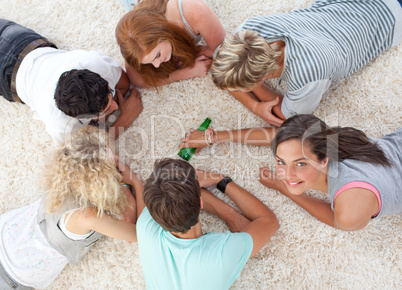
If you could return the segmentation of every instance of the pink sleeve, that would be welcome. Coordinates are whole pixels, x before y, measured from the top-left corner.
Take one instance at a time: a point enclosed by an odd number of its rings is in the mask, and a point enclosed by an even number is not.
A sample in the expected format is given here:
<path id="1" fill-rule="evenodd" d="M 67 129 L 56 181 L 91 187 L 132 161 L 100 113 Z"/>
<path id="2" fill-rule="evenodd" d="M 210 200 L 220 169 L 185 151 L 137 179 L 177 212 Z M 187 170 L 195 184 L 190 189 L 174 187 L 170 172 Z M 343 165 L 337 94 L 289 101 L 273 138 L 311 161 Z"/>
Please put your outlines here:
<path id="1" fill-rule="evenodd" d="M 381 202 L 381 197 L 376 187 L 366 182 L 360 181 L 352 181 L 354 182 L 350 182 L 341 187 L 336 193 L 334 197 L 333 204 L 335 204 L 335 200 L 338 195 L 342 192 L 348 189 L 355 188 L 361 188 L 366 189 L 372 191 L 375 195 L 378 201 L 379 206 L 379 210 L 378 211 L 373 217 L 376 217 L 378 214 L 380 212 L 382 203 Z"/>

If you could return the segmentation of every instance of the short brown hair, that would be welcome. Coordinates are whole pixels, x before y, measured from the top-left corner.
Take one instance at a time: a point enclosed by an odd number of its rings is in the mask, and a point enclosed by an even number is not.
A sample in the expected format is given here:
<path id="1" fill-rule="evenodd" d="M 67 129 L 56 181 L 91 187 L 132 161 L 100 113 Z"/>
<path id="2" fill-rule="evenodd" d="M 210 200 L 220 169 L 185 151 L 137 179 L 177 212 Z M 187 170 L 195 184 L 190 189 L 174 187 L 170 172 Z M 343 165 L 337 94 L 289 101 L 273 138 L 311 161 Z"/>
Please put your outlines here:
<path id="1" fill-rule="evenodd" d="M 195 169 L 186 161 L 175 159 L 163 159 L 155 162 L 154 171 L 146 181 L 144 188 L 144 201 L 153 219 L 167 231 L 181 233 L 185 233 L 193 226 L 197 224 L 201 206 L 200 198 L 201 192 Z"/>

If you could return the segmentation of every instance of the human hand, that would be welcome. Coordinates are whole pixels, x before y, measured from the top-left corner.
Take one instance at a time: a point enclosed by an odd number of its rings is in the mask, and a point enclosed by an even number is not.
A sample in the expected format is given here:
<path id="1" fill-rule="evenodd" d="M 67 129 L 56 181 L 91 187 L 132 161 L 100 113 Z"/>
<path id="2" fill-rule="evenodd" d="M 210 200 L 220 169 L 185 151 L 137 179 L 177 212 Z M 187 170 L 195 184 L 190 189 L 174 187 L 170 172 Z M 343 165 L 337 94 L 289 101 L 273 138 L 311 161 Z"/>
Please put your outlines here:
<path id="1" fill-rule="evenodd" d="M 213 185 L 217 185 L 225 176 L 219 173 L 209 172 L 208 171 L 196 170 L 197 175 L 200 186 L 201 187 L 208 187 Z"/>
<path id="2" fill-rule="evenodd" d="M 211 50 L 207 44 L 204 44 L 200 46 L 201 48 L 200 53 L 199 51 L 198 56 L 204 55 L 208 57 L 212 57 L 212 56 L 214 52 L 214 50 Z"/>
<path id="3" fill-rule="evenodd" d="M 260 183 L 265 186 L 272 189 L 282 192 L 283 187 L 285 186 L 282 180 L 274 173 L 267 167 L 263 167 L 259 169 Z"/>
<path id="4" fill-rule="evenodd" d="M 195 63 L 193 67 L 189 69 L 189 72 L 190 78 L 199 77 L 205 77 L 207 74 L 209 70 L 212 60 L 211 58 L 204 55 L 201 55 L 195 58 Z"/>
<path id="5" fill-rule="evenodd" d="M 120 108 L 121 112 L 119 119 L 122 118 L 124 119 L 124 124 L 119 124 L 125 127 L 127 127 L 131 125 L 131 124 L 139 115 L 142 112 L 143 108 L 141 97 L 139 92 L 134 88 L 133 87 L 130 91 L 130 95 L 125 99 L 119 90 L 116 90 L 117 99 L 116 100 Z"/>
<path id="6" fill-rule="evenodd" d="M 189 132 L 184 135 L 186 136 L 181 139 L 181 144 L 179 145 L 179 149 L 190 147 L 188 148 L 196 148 L 195 154 L 196 153 L 197 153 L 202 149 L 206 147 L 207 145 L 205 141 L 205 131 L 199 131 L 192 128 L 191 128 Z"/>
<path id="7" fill-rule="evenodd" d="M 281 126 L 281 124 L 285 121 L 277 117 L 272 113 L 273 107 L 279 103 L 280 101 L 279 97 L 276 97 L 275 99 L 271 101 L 261 102 L 256 103 L 256 106 L 254 112 L 256 114 L 270 124 L 277 127 Z"/>
<path id="8" fill-rule="evenodd" d="M 135 173 L 132 172 L 128 165 L 125 164 L 119 161 L 117 156 L 115 156 L 116 166 L 116 167 L 121 174 L 122 176 L 122 182 L 125 183 L 132 185 L 137 181 L 139 180 Z"/>

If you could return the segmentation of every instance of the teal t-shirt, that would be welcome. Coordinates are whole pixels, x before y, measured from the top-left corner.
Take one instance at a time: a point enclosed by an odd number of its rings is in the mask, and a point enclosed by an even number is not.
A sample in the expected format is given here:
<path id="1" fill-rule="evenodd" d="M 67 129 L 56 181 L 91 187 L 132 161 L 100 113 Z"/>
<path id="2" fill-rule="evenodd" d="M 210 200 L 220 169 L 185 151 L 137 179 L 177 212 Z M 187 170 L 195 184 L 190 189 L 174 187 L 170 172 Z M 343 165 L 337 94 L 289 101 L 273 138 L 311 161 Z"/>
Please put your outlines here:
<path id="1" fill-rule="evenodd" d="M 169 232 L 164 230 L 152 217 L 146 207 L 141 214 L 137 222 L 137 230 L 139 253 L 140 260 L 142 265 L 147 289 L 228 289 L 239 276 L 241 271 L 251 254 L 253 247 L 253 241 L 251 237 L 248 233 L 232 233 L 228 231 L 224 233 L 208 233 L 196 239 L 181 239 L 176 237 Z"/>

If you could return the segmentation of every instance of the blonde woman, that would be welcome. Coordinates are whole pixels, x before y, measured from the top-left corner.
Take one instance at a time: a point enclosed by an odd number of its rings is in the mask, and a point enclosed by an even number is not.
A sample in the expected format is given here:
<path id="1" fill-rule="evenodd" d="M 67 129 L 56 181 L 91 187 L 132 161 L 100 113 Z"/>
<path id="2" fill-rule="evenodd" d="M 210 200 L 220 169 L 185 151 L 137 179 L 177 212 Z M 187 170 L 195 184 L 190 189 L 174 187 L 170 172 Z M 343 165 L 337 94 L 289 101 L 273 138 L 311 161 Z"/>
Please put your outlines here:
<path id="1" fill-rule="evenodd" d="M 28 206 L 7 212 L 0 216 L 0 227 L 1 231 L 0 254 L 1 270 L 0 289 L 11 289 L 44 288 L 49 286 L 69 262 L 73 264 L 79 263 L 92 245 L 104 235 L 131 242 L 136 240 L 136 227 L 137 209 L 142 202 L 136 203 L 129 187 L 132 187 L 137 195 L 142 194 L 142 183 L 126 166 L 117 161 L 108 145 L 106 133 L 93 127 L 88 127 L 80 131 L 56 151 L 50 163 L 45 170 L 44 195 L 40 200 Z"/>

